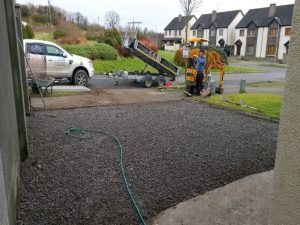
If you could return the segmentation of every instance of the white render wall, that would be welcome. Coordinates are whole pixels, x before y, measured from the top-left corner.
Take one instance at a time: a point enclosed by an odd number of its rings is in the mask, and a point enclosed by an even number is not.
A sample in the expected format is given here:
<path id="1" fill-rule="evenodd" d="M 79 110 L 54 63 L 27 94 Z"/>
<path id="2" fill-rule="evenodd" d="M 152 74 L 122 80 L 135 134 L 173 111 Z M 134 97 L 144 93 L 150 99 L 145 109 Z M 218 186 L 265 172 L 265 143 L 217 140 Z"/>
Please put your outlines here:
<path id="1" fill-rule="evenodd" d="M 283 26 L 282 28 L 281 26 L 280 35 L 279 43 L 278 54 L 278 59 L 283 59 L 283 54 L 286 53 L 286 47 L 284 45 L 286 42 L 290 40 L 290 35 L 286 36 L 285 33 L 285 29 L 287 28 L 291 28 L 291 26 Z"/>
<path id="2" fill-rule="evenodd" d="M 267 57 L 266 56 L 267 46 L 268 33 L 269 29 L 268 27 L 262 27 L 258 28 L 258 33 L 256 49 L 256 57 L 263 58 Z"/>
<path id="3" fill-rule="evenodd" d="M 228 36 L 228 30 L 227 28 L 218 28 L 216 32 L 217 34 L 215 35 L 217 35 L 216 39 L 216 43 L 215 43 L 218 47 L 219 45 L 219 40 L 223 38 L 225 42 L 225 44 L 228 44 L 228 38 L 227 40 Z M 219 35 L 219 31 L 222 29 L 223 29 L 223 35 Z"/>
<path id="4" fill-rule="evenodd" d="M 243 17 L 243 15 L 240 11 L 238 14 L 229 26 L 228 28 L 227 39 L 229 41 L 225 42 L 229 45 L 234 45 L 235 41 L 239 39 L 236 39 L 236 35 L 235 28 L 239 22 L 240 22 Z"/>
<path id="5" fill-rule="evenodd" d="M 235 37 L 235 42 L 240 39 L 242 42 L 241 50 L 240 52 L 240 56 L 245 56 L 246 48 L 247 31 L 247 29 L 245 28 L 241 28 L 243 29 L 236 29 L 235 32 L 236 34 L 235 35 L 236 39 Z M 240 36 L 240 30 L 244 30 L 244 36 Z M 237 53 L 237 49 L 235 46 L 235 56 Z"/>
<path id="6" fill-rule="evenodd" d="M 209 29 L 204 29 L 203 32 L 203 38 L 205 38 L 209 40 Z M 208 45 L 208 42 L 204 42 L 203 45 Z"/>

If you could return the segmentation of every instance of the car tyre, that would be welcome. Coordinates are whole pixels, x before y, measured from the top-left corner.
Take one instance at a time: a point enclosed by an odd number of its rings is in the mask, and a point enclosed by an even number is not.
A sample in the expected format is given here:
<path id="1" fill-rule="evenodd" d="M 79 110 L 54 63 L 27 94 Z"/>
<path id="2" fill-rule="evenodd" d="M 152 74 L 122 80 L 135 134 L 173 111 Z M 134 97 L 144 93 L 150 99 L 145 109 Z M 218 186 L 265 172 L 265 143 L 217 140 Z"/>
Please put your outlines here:
<path id="1" fill-rule="evenodd" d="M 88 76 L 86 72 L 87 71 L 81 70 L 77 70 L 74 75 L 74 84 L 77 85 L 83 86 L 87 86 L 88 82 Z"/>

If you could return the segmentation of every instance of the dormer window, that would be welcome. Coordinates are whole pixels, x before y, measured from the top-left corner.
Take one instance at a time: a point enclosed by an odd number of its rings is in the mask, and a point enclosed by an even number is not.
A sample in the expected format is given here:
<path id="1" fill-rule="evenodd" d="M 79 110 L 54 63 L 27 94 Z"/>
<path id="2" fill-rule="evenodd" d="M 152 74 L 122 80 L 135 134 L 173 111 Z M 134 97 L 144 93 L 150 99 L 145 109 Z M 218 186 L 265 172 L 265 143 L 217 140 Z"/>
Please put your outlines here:
<path id="1" fill-rule="evenodd" d="M 210 36 L 215 36 L 216 34 L 215 30 L 211 30 L 210 32 Z"/>

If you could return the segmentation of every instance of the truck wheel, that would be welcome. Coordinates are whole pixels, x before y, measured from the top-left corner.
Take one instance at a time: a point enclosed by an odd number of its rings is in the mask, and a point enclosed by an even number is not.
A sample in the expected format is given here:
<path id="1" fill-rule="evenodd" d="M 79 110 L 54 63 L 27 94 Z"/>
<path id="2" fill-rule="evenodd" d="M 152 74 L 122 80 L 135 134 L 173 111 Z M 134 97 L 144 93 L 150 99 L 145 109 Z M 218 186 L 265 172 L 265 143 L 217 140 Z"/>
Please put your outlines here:
<path id="1" fill-rule="evenodd" d="M 88 77 L 87 73 L 83 70 L 79 70 L 75 72 L 74 77 L 74 84 L 77 85 L 83 86 L 87 86 L 88 82 Z"/>
<path id="2" fill-rule="evenodd" d="M 153 81 L 153 80 L 151 76 L 147 76 L 144 81 L 144 85 L 147 89 L 148 88 L 152 87 Z"/>
<path id="3" fill-rule="evenodd" d="M 165 78 L 163 76 L 159 76 L 157 79 L 157 83 L 159 87 L 163 87 L 165 84 Z"/>

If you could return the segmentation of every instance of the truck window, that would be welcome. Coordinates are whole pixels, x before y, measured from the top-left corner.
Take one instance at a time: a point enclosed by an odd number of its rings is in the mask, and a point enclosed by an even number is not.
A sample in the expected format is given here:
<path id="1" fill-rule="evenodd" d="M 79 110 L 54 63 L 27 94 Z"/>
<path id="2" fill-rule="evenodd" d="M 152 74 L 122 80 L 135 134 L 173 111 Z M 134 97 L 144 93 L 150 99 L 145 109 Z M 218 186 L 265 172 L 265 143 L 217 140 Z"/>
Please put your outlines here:
<path id="1" fill-rule="evenodd" d="M 64 52 L 56 47 L 51 45 L 47 45 L 46 47 L 47 51 L 47 55 L 54 56 L 63 56 L 63 54 Z"/>
<path id="2" fill-rule="evenodd" d="M 45 55 L 45 45 L 37 43 L 27 43 L 27 53 L 42 55 Z"/>

